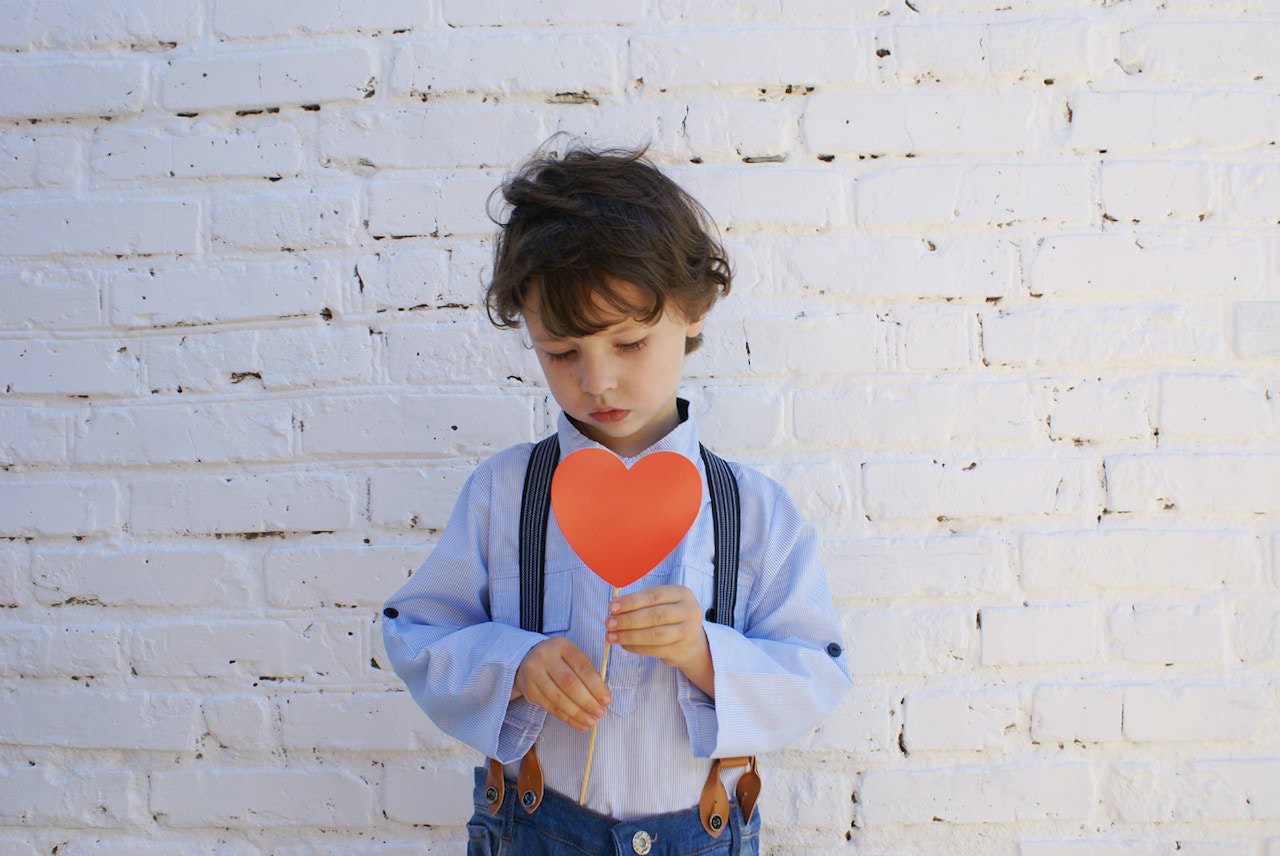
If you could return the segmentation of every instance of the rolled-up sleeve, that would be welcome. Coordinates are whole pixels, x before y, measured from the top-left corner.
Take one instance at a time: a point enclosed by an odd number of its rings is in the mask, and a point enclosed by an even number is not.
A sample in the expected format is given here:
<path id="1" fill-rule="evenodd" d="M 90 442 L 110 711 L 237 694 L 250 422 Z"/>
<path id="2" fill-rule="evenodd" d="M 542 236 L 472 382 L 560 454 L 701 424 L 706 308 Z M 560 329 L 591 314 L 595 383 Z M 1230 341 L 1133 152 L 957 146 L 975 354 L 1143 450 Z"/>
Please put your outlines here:
<path id="1" fill-rule="evenodd" d="M 714 669 L 714 701 L 681 675 L 678 694 L 695 755 L 702 757 L 724 757 L 762 753 L 785 747 L 805 735 L 837 707 L 852 684 L 840 629 L 812 525 L 805 520 L 781 487 L 771 482 L 773 502 L 753 512 L 744 505 L 743 538 L 757 538 L 755 557 L 744 549 L 743 568 L 753 574 L 745 610 L 740 611 L 742 629 L 704 621 Z M 754 472 L 748 477 L 769 481 Z"/>
<path id="2" fill-rule="evenodd" d="M 383 641 L 389 660 L 417 703 L 441 730 L 504 764 L 522 757 L 540 733 L 547 713 L 522 698 L 510 701 L 517 669 L 529 650 L 546 636 L 492 620 L 489 602 L 488 548 L 490 503 L 493 492 L 492 466 L 484 463 L 468 478 L 437 546 L 405 585 L 383 604 Z"/>

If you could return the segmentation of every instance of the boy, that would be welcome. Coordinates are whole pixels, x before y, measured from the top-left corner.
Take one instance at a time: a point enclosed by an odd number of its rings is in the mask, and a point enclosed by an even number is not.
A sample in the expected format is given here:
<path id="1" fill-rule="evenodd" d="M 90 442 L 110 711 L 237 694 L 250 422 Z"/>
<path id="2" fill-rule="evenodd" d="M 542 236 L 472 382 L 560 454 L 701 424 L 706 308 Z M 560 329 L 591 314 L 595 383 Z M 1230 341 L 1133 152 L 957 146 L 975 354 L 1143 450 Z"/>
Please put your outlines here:
<path id="1" fill-rule="evenodd" d="M 545 584 L 541 633 L 520 628 L 520 504 L 533 445 L 514 446 L 482 463 L 464 487 L 438 547 L 384 609 L 384 642 L 391 661 L 418 703 L 441 729 L 496 760 L 478 771 L 468 853 L 562 853 L 757 853 L 760 818 L 754 760 L 735 788 L 740 759 L 713 761 L 779 749 L 810 730 L 839 703 L 850 683 L 839 631 L 813 531 L 778 484 L 751 469 L 733 463 L 741 515 L 736 595 L 729 616 L 714 616 L 713 568 L 716 530 L 695 426 L 677 392 L 685 354 L 699 346 L 705 315 L 732 282 L 728 263 L 701 206 L 636 152 L 577 150 L 528 162 L 502 189 L 511 211 L 499 234 L 486 305 L 496 326 L 526 328 L 553 397 L 562 409 L 557 432 L 560 459 L 580 448 L 603 446 L 631 465 L 642 454 L 666 449 L 695 463 L 703 480 L 702 508 L 685 538 L 657 568 L 613 598 L 611 587 L 582 566 L 549 516 L 545 529 Z M 593 724 L 598 729 L 583 809 L 577 800 Z M 708 807 L 724 786 L 739 798 L 726 815 Z M 613 645 L 606 684 L 597 664 L 607 638 Z"/>

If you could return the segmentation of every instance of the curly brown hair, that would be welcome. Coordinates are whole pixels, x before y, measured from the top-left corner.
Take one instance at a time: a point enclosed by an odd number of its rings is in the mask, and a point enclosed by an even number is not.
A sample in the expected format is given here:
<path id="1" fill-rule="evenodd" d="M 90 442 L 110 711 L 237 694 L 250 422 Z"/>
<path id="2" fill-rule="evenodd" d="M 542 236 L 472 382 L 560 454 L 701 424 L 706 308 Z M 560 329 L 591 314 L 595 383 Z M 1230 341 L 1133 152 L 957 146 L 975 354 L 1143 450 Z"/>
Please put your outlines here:
<path id="1" fill-rule="evenodd" d="M 671 299 L 687 321 L 703 318 L 718 298 L 729 293 L 733 274 L 713 221 L 701 205 L 645 158 L 645 150 L 573 148 L 562 155 L 542 154 L 527 162 L 498 189 L 505 203 L 506 219 L 494 218 L 500 228 L 496 241 L 493 275 L 484 298 L 490 321 L 499 327 L 520 327 L 522 310 L 531 287 L 536 289 L 540 321 L 553 336 L 590 336 L 612 323 L 601 315 L 596 300 L 646 324 L 659 320 Z M 641 305 L 625 300 L 610 283 L 610 279 L 636 285 L 645 296 Z M 702 335 L 686 340 L 686 354 L 698 348 Z"/>

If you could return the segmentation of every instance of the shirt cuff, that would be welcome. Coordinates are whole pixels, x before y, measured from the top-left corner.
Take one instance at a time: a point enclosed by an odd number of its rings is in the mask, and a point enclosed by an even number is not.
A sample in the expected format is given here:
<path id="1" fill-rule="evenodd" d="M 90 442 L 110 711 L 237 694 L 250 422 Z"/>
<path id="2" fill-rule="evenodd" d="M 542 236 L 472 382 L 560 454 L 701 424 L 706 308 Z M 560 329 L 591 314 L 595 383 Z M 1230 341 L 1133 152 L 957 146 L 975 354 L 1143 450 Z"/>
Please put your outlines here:
<path id="1" fill-rule="evenodd" d="M 694 757 L 707 758 L 712 757 L 718 738 L 718 721 L 715 701 L 677 669 L 677 699 L 684 716 Z M 712 657 L 713 671 L 717 659 L 712 628 L 717 626 L 709 622 L 704 622 Z"/>

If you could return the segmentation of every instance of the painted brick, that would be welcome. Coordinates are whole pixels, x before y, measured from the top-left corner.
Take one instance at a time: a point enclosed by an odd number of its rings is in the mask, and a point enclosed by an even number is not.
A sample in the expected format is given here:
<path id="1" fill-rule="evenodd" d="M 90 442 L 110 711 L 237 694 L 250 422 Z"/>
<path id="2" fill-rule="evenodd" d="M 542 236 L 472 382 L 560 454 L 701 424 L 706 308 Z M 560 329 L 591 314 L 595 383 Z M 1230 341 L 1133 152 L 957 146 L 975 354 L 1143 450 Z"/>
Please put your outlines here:
<path id="1" fill-rule="evenodd" d="M 1248 92 L 1192 92 L 1087 92 L 1070 96 L 1068 103 L 1073 116 L 1069 138 L 1069 145 L 1081 150 L 1134 151 L 1176 151 L 1198 147 L 1231 149 L 1268 144 L 1276 138 L 1275 130 L 1280 119 L 1280 101 L 1267 94 Z"/>
<path id="2" fill-rule="evenodd" d="M 1108 616 L 1112 655 L 1129 662 L 1169 666 L 1200 663 L 1219 664 L 1224 661 L 1226 636 L 1222 607 L 1217 604 L 1194 607 L 1166 607 L 1133 605 L 1113 608 Z"/>
<path id="3" fill-rule="evenodd" d="M 198 707 L 196 696 L 161 694 L 129 695 L 76 688 L 70 691 L 23 688 L 0 693 L 0 739 L 8 744 L 89 748 L 191 751 L 195 744 Z"/>
<path id="4" fill-rule="evenodd" d="M 533 112 L 511 113 L 496 106 L 477 109 L 455 109 L 424 106 L 390 112 L 361 111 L 345 115 L 327 113 L 320 128 L 319 151 L 326 163 L 354 163 L 381 168 L 410 169 L 465 166 L 481 168 L 515 163 L 529 156 L 533 145 L 549 134 L 544 118 Z"/>
<path id="5" fill-rule="evenodd" d="M 275 607 L 289 609 L 308 609 L 320 607 L 378 606 L 409 577 L 427 556 L 420 546 L 334 548 L 319 547 L 281 548 L 269 551 L 263 559 L 268 602 Z"/>
<path id="6" fill-rule="evenodd" d="M 212 207 L 211 234 L 214 245 L 221 248 L 275 251 L 284 249 L 293 250 L 352 245 L 355 241 L 358 215 L 355 193 L 284 193 L 278 188 L 270 192 L 216 199 Z"/>
<path id="7" fill-rule="evenodd" d="M 1273 225 L 1280 223 L 1280 167 L 1273 164 L 1242 165 L 1227 167 L 1227 186 L 1225 192 L 1226 200 L 1224 206 L 1226 219 L 1233 222 Z"/>
<path id="8" fill-rule="evenodd" d="M 1268 436 L 1274 433 L 1274 403 L 1270 400 L 1271 393 L 1238 376 L 1198 376 L 1175 375 L 1163 377 L 1161 388 L 1160 428 L 1162 441 L 1214 437 L 1247 437 Z"/>
<path id="9" fill-rule="evenodd" d="M 954 518 L 974 517 L 995 518 L 1023 515 L 1052 515 L 1086 511 L 1101 502 L 1095 498 L 1097 477 L 1083 461 L 980 459 L 972 456 L 967 459 L 870 462 L 862 466 L 862 481 L 867 513 L 872 520 Z"/>
<path id="10" fill-rule="evenodd" d="M 967 596 L 998 592 L 1006 589 L 1012 577 L 1011 560 L 1007 546 L 996 539 L 951 536 L 918 539 L 906 538 L 860 538 L 852 540 L 826 540 L 823 553 L 834 599 Z"/>
<path id="11" fill-rule="evenodd" d="M 207 837 L 194 838 L 184 835 L 178 837 L 162 832 L 157 835 L 164 841 L 144 840 L 135 838 L 98 834 L 93 839 L 68 842 L 65 847 L 59 845 L 59 854 L 70 856 L 111 856 L 122 853 L 128 853 L 132 856 L 167 856 L 173 852 L 175 847 L 181 847 L 184 853 L 193 856 L 260 856 L 261 851 L 248 842 L 229 840 L 225 834 L 214 838 Z"/>
<path id="12" fill-rule="evenodd" d="M 373 787 L 353 773 L 338 769 L 320 768 L 307 770 L 253 769 L 185 770 L 150 773 L 150 809 L 163 826 L 188 827 L 229 826 L 255 828 L 298 825 L 356 827 L 369 825 L 372 819 Z"/>
<path id="13" fill-rule="evenodd" d="M 766 474 L 783 484 L 803 516 L 820 524 L 825 520 L 849 519 L 854 513 L 856 498 L 852 495 L 854 488 L 847 469 L 841 461 L 824 462 L 792 464 L 766 470 Z"/>
<path id="14" fill-rule="evenodd" d="M 1239 303 L 1235 308 L 1235 350 L 1238 355 L 1247 359 L 1264 359 L 1280 357 L 1280 302 L 1256 303 Z"/>
<path id="15" fill-rule="evenodd" d="M 826 840 L 833 841 L 851 827 L 854 808 L 849 798 L 853 790 L 851 780 L 832 771 L 825 775 L 816 776 L 804 771 L 781 768 L 771 769 L 771 775 L 778 784 L 779 791 L 794 795 L 794 799 L 781 801 L 773 808 L 778 823 L 821 832 Z"/>
<path id="16" fill-rule="evenodd" d="M 369 509 L 371 522 L 383 528 L 425 530 L 430 533 L 443 529 L 451 514 L 454 503 L 465 481 L 471 474 L 473 468 L 439 465 L 416 467 L 412 469 L 379 469 L 370 475 Z"/>
<path id="17" fill-rule="evenodd" d="M 224 404 L 184 404 L 168 406 L 117 408 L 93 408 L 76 426 L 75 460 L 79 463 L 94 465 L 123 464 L 127 465 L 277 461 L 290 460 L 293 434 L 291 408 L 284 402 Z"/>
<path id="18" fill-rule="evenodd" d="M 1137 223 L 1165 220 L 1194 221 L 1207 219 L 1214 214 L 1214 184 L 1211 170 L 1208 164 L 1189 162 L 1105 162 L 1101 170 L 1101 191 L 1103 208 L 1110 217 Z"/>
<path id="19" fill-rule="evenodd" d="M 690 155 L 708 162 L 729 162 L 763 158 L 785 158 L 793 150 L 795 122 L 790 109 L 786 105 L 764 102 L 735 103 L 718 100 L 692 102 L 687 105 L 687 113 L 681 124 Z"/>
<path id="20" fill-rule="evenodd" d="M 1241 663 L 1268 663 L 1280 659 L 1280 608 L 1251 600 L 1235 607 L 1228 615 L 1231 638 L 1231 652 Z"/>
<path id="21" fill-rule="evenodd" d="M 123 671 L 121 628 L 117 625 L 61 623 L 57 625 L 0 623 L 0 639 L 4 639 L 3 652 L 0 656 L 0 673 L 7 677 L 108 678 Z"/>
<path id="22" fill-rule="evenodd" d="M 1180 686 L 1165 685 L 1157 687 L 1129 687 L 1124 690 L 1124 736 L 1134 742 L 1169 742 L 1240 741 L 1252 739 L 1266 724 L 1275 721 L 1274 705 L 1259 688 L 1230 688 L 1210 686 Z"/>
<path id="23" fill-rule="evenodd" d="M 1052 297 L 1113 299 L 1120 296 L 1164 294 L 1191 297 L 1216 294 L 1248 295 L 1261 291 L 1265 281 L 1265 249 L 1256 240 L 1231 238 L 1193 238 L 1184 236 L 1074 235 L 1046 238 L 1031 261 L 1029 281 L 1032 293 Z"/>
<path id="24" fill-rule="evenodd" d="M 1064 604 L 1052 606 L 985 607 L 980 610 L 982 661 L 983 666 L 995 666 L 1062 663 L 1089 664 L 1097 659 L 1096 618 L 1093 606 Z"/>
<path id="25" fill-rule="evenodd" d="M 1120 35 L 1117 63 L 1139 69 L 1144 80 L 1165 82 L 1184 81 L 1193 73 L 1198 87 L 1213 82 L 1251 82 L 1280 77 L 1280 61 L 1273 47 L 1280 39 L 1280 24 L 1262 21 L 1236 22 L 1198 21 L 1162 24 L 1150 23 L 1124 30 Z"/>
<path id="26" fill-rule="evenodd" d="M 925 224 L 935 228 L 948 224 L 1010 225 L 1023 222 L 1083 225 L 1094 217 L 1088 177 L 1083 165 L 984 165 L 968 167 L 945 165 L 893 166 L 857 177 L 854 188 L 857 223 L 870 226 Z"/>
<path id="27" fill-rule="evenodd" d="M 1189 765 L 1187 794 L 1177 805 L 1177 819 L 1202 821 L 1231 820 L 1274 820 L 1280 817 L 1280 794 L 1273 785 L 1280 773 L 1280 759 L 1264 758 L 1211 760 L 1195 761 Z"/>
<path id="28" fill-rule="evenodd" d="M 471 796 L 473 781 L 472 765 L 432 763 L 415 768 L 389 767 L 385 773 L 383 783 L 383 803 L 388 817 L 395 822 L 446 826 L 463 824 L 469 819 L 474 809 Z M 423 799 L 422 794 L 437 794 L 436 799 Z"/>
<path id="29" fill-rule="evenodd" d="M 102 319 L 98 278 L 90 271 L 57 269 L 39 270 L 19 269 L 0 271 L 0 327 L 21 329 L 46 328 L 69 329 L 98 326 Z"/>
<path id="30" fill-rule="evenodd" d="M 395 52 L 391 91 L 400 96 L 462 91 L 492 92 L 583 93 L 589 96 L 602 96 L 618 90 L 620 77 L 619 62 L 624 53 L 619 37 L 588 34 L 513 35 L 482 32 L 452 33 L 447 40 L 422 41 L 403 46 Z M 453 57 L 453 62 L 442 62 L 441 57 Z"/>
<path id="31" fill-rule="evenodd" d="M 0 341 L 0 380 L 9 394 L 117 395 L 135 393 L 138 386 L 139 365 L 136 350 L 131 352 L 129 340 L 101 341 L 79 339 L 69 340 L 47 340 L 29 339 Z"/>
<path id="32" fill-rule="evenodd" d="M 29 201 L 0 204 L 0 243 L 13 255 L 111 254 L 116 255 L 194 253 L 201 247 L 201 206 L 196 200 L 117 199 Z"/>
<path id="33" fill-rule="evenodd" d="M 748 344 L 750 367 L 753 373 L 847 374 L 873 371 L 877 366 L 879 354 L 883 353 L 884 327 L 872 312 L 851 312 L 841 314 L 798 318 L 783 316 L 752 317 L 745 320 L 745 328 Z"/>
<path id="34" fill-rule="evenodd" d="M 869 609 L 858 609 L 855 619 L 846 621 L 844 634 L 852 673 L 856 675 L 925 675 L 953 673 L 965 670 L 974 660 L 971 650 L 973 615 L 969 609 Z"/>
<path id="35" fill-rule="evenodd" d="M 978 385 L 972 382 L 961 384 L 860 385 L 852 390 L 821 390 L 797 392 L 794 403 L 797 440 L 810 445 L 843 446 L 853 437 L 859 446 L 938 446 L 949 443 L 1005 443 L 1035 440 L 1042 432 L 1042 422 L 1033 411 L 1026 386 L 1016 383 Z"/>
<path id="36" fill-rule="evenodd" d="M 870 80 L 870 49 L 866 47 L 866 37 L 851 30 L 832 28 L 791 29 L 774 26 L 769 28 L 700 29 L 685 32 L 677 39 L 661 36 L 636 36 L 631 39 L 631 75 L 644 79 L 646 86 L 662 88 L 803 85 L 836 80 L 852 82 Z"/>
<path id="37" fill-rule="evenodd" d="M 484 451 L 493 452 L 517 442 L 533 440 L 532 409 L 527 401 L 516 398 L 491 399 L 485 396 L 394 396 L 316 399 L 303 406 L 303 450 L 312 456 L 355 455 L 397 456 L 402 455 L 456 455 Z"/>
<path id="38" fill-rule="evenodd" d="M 193 39 L 198 31 L 199 15 L 197 0 L 132 0 L 127 4 L 105 3 L 88 6 L 75 0 L 41 0 L 40 4 L 16 4 L 0 13 L 0 47 L 21 49 L 64 47 L 149 47 L 170 42 L 185 43 Z M 77 88 L 71 87 L 66 94 L 74 93 Z"/>
<path id="39" fill-rule="evenodd" d="M 888 686 L 873 686 L 863 679 L 848 694 L 837 709 L 813 731 L 808 740 L 796 747 L 820 752 L 843 751 L 866 753 L 881 753 L 897 748 L 900 688 L 892 684 Z"/>
<path id="40" fill-rule="evenodd" d="M 405 30 L 426 25 L 430 19 L 427 7 L 413 0 L 368 0 L 359 3 L 348 0 L 315 0 L 311 2 L 282 4 L 265 7 L 250 0 L 217 0 L 213 10 L 212 28 L 217 35 L 230 38 L 247 38 L 352 32 L 373 32 L 389 30 Z"/>
<path id="41" fill-rule="evenodd" d="M 846 221 L 846 191 L 828 170 L 794 169 L 781 164 L 756 164 L 744 171 L 710 166 L 691 170 L 671 171 L 673 178 L 704 205 L 720 228 L 726 230 L 780 230 L 804 233 L 820 232 Z"/>
<path id="42" fill-rule="evenodd" d="M 1046 685 L 1035 688 L 1032 705 L 1031 738 L 1038 743 L 1074 743 L 1085 744 L 1120 741 L 1123 718 L 1123 691 L 1113 687 L 1078 685 Z"/>
<path id="43" fill-rule="evenodd" d="M 450 274 L 454 250 L 435 250 L 423 252 L 402 252 L 378 253 L 360 258 L 356 266 L 359 290 L 365 306 L 379 312 L 389 309 L 406 310 L 425 308 L 457 307 L 478 299 L 481 294 L 479 274 L 462 288 L 455 288 Z"/>
<path id="44" fill-rule="evenodd" d="M 219 477 L 156 478 L 135 480 L 130 487 L 130 527 L 134 533 L 206 533 L 255 534 L 277 531 L 324 531 L 348 528 L 353 524 L 355 494 L 364 487 L 347 476 L 298 473 L 265 473 Z"/>
<path id="45" fill-rule="evenodd" d="M 938 310 L 913 310 L 894 314 L 894 322 L 902 327 L 898 340 L 898 358 L 901 366 L 914 371 L 937 371 L 960 370 L 974 367 L 976 363 L 976 339 L 977 323 L 976 314 L 968 308 Z"/>
<path id="46" fill-rule="evenodd" d="M 9 835 L 0 835 L 0 852 L 8 856 L 39 856 L 34 846 L 25 839 Z"/>
<path id="47" fill-rule="evenodd" d="M 280 744 L 275 725 L 275 714 L 271 704 L 265 699 L 252 695 L 238 694 L 202 698 L 201 707 L 205 724 L 210 734 L 221 747 L 243 752 L 269 750 Z"/>
<path id="48" fill-rule="evenodd" d="M 1024 534 L 1021 544 L 1021 584 L 1028 590 L 1146 589 L 1154 591 L 1171 590 L 1200 593 L 1221 588 L 1230 589 L 1257 585 L 1262 573 L 1260 545 L 1255 537 L 1241 532 L 1207 530 L 1191 531 L 1163 528 L 1142 530 L 1035 533 Z"/>
<path id="49" fill-rule="evenodd" d="M 1216 513 L 1243 512 L 1266 513 L 1280 511 L 1280 493 L 1274 489 L 1280 478 L 1280 455 L 1242 454 L 1160 455 L 1117 456 L 1106 460 L 1107 486 L 1107 507 L 1113 511 L 1177 510 L 1190 513 L 1205 512 Z"/>
<path id="50" fill-rule="evenodd" d="M 26 120 L 81 116 L 120 116 L 142 111 L 148 96 L 147 63 L 136 61 L 78 61 L 35 63 L 21 63 L 10 61 L 0 64 L 0 90 L 7 94 L 0 108 L 0 120 Z M 50 98 L 51 92 L 57 92 L 57 98 Z"/>
<path id="51" fill-rule="evenodd" d="M 135 130 L 105 131 L 95 136 L 90 157 L 91 168 L 96 175 L 110 179 L 141 179 L 232 177 L 251 177 L 274 178 L 298 175 L 303 163 L 302 139 L 296 127 L 285 124 L 272 124 L 264 127 L 235 129 L 227 133 L 190 132 L 188 127 L 163 127 L 152 130 Z"/>
<path id="52" fill-rule="evenodd" d="M 327 306 L 335 305 L 339 301 L 340 275 L 338 267 L 307 260 L 278 263 L 234 263 L 201 267 L 139 270 L 110 277 L 108 289 L 110 315 L 114 325 L 124 327 L 158 327 L 209 324 L 222 322 L 319 314 Z"/>
<path id="53" fill-rule="evenodd" d="M 134 820 L 132 792 L 136 786 L 136 774 L 125 770 L 98 769 L 77 765 L 38 764 L 33 766 L 10 767 L 0 773 L 0 823 L 33 827 L 56 827 L 89 828 L 118 827 Z"/>
<path id="54" fill-rule="evenodd" d="M 235 331 L 148 339 L 144 359 L 147 368 L 148 386 L 154 390 L 197 391 L 225 391 L 241 383 L 259 384 L 268 390 L 302 387 L 325 387 L 369 383 L 373 355 L 371 336 L 364 326 L 345 327 L 318 324 L 314 326 Z"/>
<path id="55" fill-rule="evenodd" d="M 876 35 L 877 47 L 890 52 L 882 59 L 886 77 L 905 83 L 972 83 L 985 81 L 1030 82 L 1043 89 L 1044 80 L 1083 81 L 1105 72 L 1110 61 L 1105 30 L 1093 23 L 1048 18 L 1031 23 L 974 25 L 953 22 L 892 27 Z M 949 11 L 964 11 L 949 1 L 931 4 Z"/>
<path id="56" fill-rule="evenodd" d="M 495 330 L 487 320 L 478 318 L 468 323 L 397 324 L 386 329 L 386 355 L 389 377 L 393 383 L 410 386 L 503 385 L 511 383 L 511 376 L 532 379 L 542 377 L 537 358 L 532 349 L 525 346 L 528 341 L 526 334 L 512 335 Z"/>
<path id="57" fill-rule="evenodd" d="M 1153 438 L 1156 430 L 1157 383 L 1153 380 L 1117 381 L 1104 378 L 1099 380 L 1083 379 L 1052 386 L 1046 391 L 1049 399 L 1048 433 L 1051 440 L 1072 442 L 1077 445 L 1114 440 L 1132 440 Z"/>
<path id="58" fill-rule="evenodd" d="M 1026 730 L 1016 694 L 1008 691 L 980 692 L 941 692 L 914 692 L 905 697 L 904 742 L 908 751 L 953 751 L 997 749 L 1008 745 L 1010 736 Z"/>
<path id="59" fill-rule="evenodd" d="M 20 606 L 28 587 L 26 570 L 27 560 L 26 551 L 0 545 L 0 608 L 14 609 Z"/>
<path id="60" fill-rule="evenodd" d="M 375 238 L 424 236 L 445 237 L 457 235 L 488 235 L 497 229 L 487 213 L 489 196 L 501 180 L 497 177 L 463 174 L 424 180 L 399 176 L 380 178 L 369 184 L 369 231 Z"/>
<path id="61" fill-rule="evenodd" d="M 132 645 L 133 668 L 143 677 L 227 677 L 278 680 L 293 678 L 323 682 L 327 680 L 345 682 L 363 671 L 361 661 L 360 622 L 354 620 L 336 621 L 299 620 L 295 621 L 235 621 L 175 623 L 138 627 L 134 630 Z"/>
<path id="62" fill-rule="evenodd" d="M 445 22 L 451 26 L 521 26 L 591 24 L 633 24 L 645 19 L 641 5 L 627 0 L 528 0 L 515 7 L 502 0 L 442 0 L 441 9 Z"/>
<path id="63" fill-rule="evenodd" d="M 11 481 L 0 483 L 0 534 L 11 536 L 87 536 L 116 530 L 122 523 L 118 488 L 114 483 L 103 481 Z"/>
<path id="64" fill-rule="evenodd" d="M 406 692 L 354 693 L 320 693 L 299 693 L 287 697 L 281 706 L 281 723 L 283 731 L 283 744 L 286 748 L 305 749 L 318 745 L 339 749 L 419 752 L 425 749 L 442 749 L 458 744 L 436 728 Z"/>
<path id="65" fill-rule="evenodd" d="M 780 405 L 775 391 L 767 387 L 740 387 L 717 386 L 700 388 L 692 398 L 691 409 L 698 423 L 699 436 L 708 447 L 722 450 L 743 449 L 767 449 L 776 447 L 785 433 L 785 408 Z"/>
<path id="66" fill-rule="evenodd" d="M 1171 774 L 1170 765 L 1166 763 L 1140 761 L 1115 763 L 1110 766 L 1103 790 L 1104 796 L 1110 804 L 1114 805 L 1118 818 L 1132 822 L 1155 822 L 1168 821 L 1174 818 L 1177 792 L 1170 784 Z"/>
<path id="67" fill-rule="evenodd" d="M 1094 785 L 1088 764 L 1062 764 L 1047 766 L 1037 764 L 915 770 L 873 770 L 864 775 L 860 797 L 861 825 L 886 823 L 929 824 L 936 817 L 947 823 L 1006 823 L 1036 820 L 1082 820 L 1088 817 L 1094 805 Z"/>
<path id="68" fill-rule="evenodd" d="M 864 297 L 883 296 L 896 298 L 955 297 L 1000 297 L 1012 294 L 1019 274 L 1017 250 L 1009 242 L 950 235 L 935 240 L 893 236 L 859 237 L 833 237 L 820 236 L 791 238 L 778 247 L 787 277 L 820 294 L 844 297 Z"/>
<path id="69" fill-rule="evenodd" d="M 376 66 L 373 54 L 361 48 L 335 47 L 327 50 L 240 53 L 220 52 L 212 56 L 192 56 L 174 60 L 166 72 L 161 85 L 160 100 L 164 109 L 174 112 L 189 112 L 210 109 L 233 108 L 240 110 L 299 104 L 364 99 L 376 84 Z"/>
<path id="70" fill-rule="evenodd" d="M 26 466 L 64 463 L 67 458 L 68 423 L 65 414 L 55 411 L 7 406 L 0 408 L 0 467 Z"/>
<path id="71" fill-rule="evenodd" d="M 36 138 L 29 136 L 7 132 L 0 135 L 0 188 L 7 189 L 30 188 L 35 186 L 39 152 Z"/>
<path id="72" fill-rule="evenodd" d="M 982 314 L 983 353 L 989 363 L 1002 366 L 1175 364 L 1218 358 L 1224 349 L 1224 320 L 1219 309 L 1199 306 L 1162 304 L 1117 307 L 1021 309 Z"/>
<path id="73" fill-rule="evenodd" d="M 962 153 L 1023 152 L 1034 149 L 1037 136 L 1034 122 L 1036 103 L 1032 96 L 1017 94 L 868 94 L 838 93 L 813 95 L 805 101 L 803 129 L 810 150 L 836 155 L 901 154 L 925 155 Z"/>

